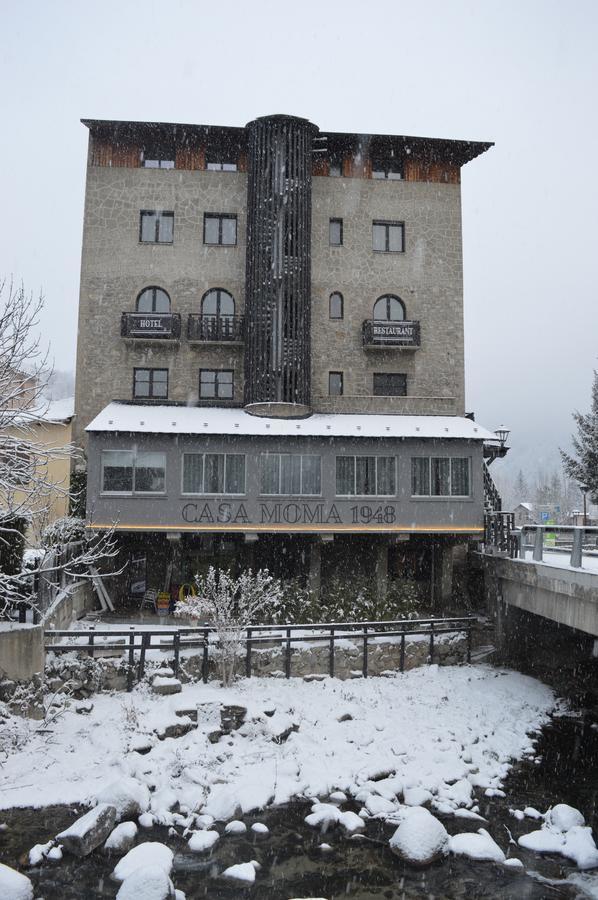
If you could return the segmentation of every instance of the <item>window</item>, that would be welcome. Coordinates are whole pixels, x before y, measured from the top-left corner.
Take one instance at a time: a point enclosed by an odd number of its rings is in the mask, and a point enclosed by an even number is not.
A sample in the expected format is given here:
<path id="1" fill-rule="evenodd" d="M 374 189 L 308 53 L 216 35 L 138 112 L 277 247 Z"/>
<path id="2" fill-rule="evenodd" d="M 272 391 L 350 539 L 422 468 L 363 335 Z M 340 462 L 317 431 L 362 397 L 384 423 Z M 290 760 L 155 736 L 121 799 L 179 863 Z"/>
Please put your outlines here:
<path id="1" fill-rule="evenodd" d="M 411 459 L 412 496 L 447 496 L 470 497 L 470 458 L 426 457 L 417 457 Z"/>
<path id="2" fill-rule="evenodd" d="M 330 295 L 329 302 L 329 315 L 330 319 L 343 319 L 344 313 L 344 303 L 342 294 L 338 292 L 334 292 Z"/>
<path id="3" fill-rule="evenodd" d="M 393 295 L 384 295 L 376 300 L 373 309 L 373 319 L 377 321 L 401 321 L 405 319 L 405 307 L 402 301 L 397 297 Z"/>
<path id="4" fill-rule="evenodd" d="M 338 218 L 331 218 L 329 221 L 329 240 L 330 246 L 341 246 L 343 243 L 343 220 Z"/>
<path id="5" fill-rule="evenodd" d="M 141 152 L 141 163 L 143 167 L 150 168 L 172 169 L 175 168 L 175 153 L 173 147 L 161 146 L 152 146 L 144 148 Z"/>
<path id="6" fill-rule="evenodd" d="M 225 317 L 234 316 L 235 310 L 235 304 L 234 299 L 230 293 L 222 289 L 211 289 L 203 296 L 201 304 L 201 315 L 206 316 Z"/>
<path id="7" fill-rule="evenodd" d="M 245 454 L 191 453 L 183 453 L 183 482 L 182 489 L 184 494 L 245 494 Z"/>
<path id="8" fill-rule="evenodd" d="M 139 241 L 147 243 L 173 243 L 174 221 L 174 212 L 150 211 L 141 211 L 140 216 L 140 236 Z"/>
<path id="9" fill-rule="evenodd" d="M 329 168 L 329 175 L 332 177 L 342 177 L 343 169 L 343 158 L 342 153 L 336 152 L 330 153 Z"/>
<path id="10" fill-rule="evenodd" d="M 208 161 L 206 167 L 208 171 L 214 171 L 237 172 L 237 162 L 230 162 Z"/>
<path id="11" fill-rule="evenodd" d="M 233 214 L 204 213 L 204 244 L 211 245 L 225 245 L 227 246 L 236 245 L 237 239 L 237 216 Z"/>
<path id="12" fill-rule="evenodd" d="M 406 374 L 398 373 L 373 373 L 373 396 L 407 396 L 407 378 Z"/>
<path id="13" fill-rule="evenodd" d="M 155 398 L 166 399 L 168 396 L 168 369 L 148 368 L 134 368 L 133 398 Z"/>
<path id="14" fill-rule="evenodd" d="M 336 495 L 341 496 L 394 496 L 396 492 L 396 472 L 395 457 L 371 456 L 336 456 Z"/>
<path id="15" fill-rule="evenodd" d="M 107 493 L 165 493 L 165 453 L 161 452 L 125 450 L 108 450 L 102 452 L 102 492 Z"/>
<path id="16" fill-rule="evenodd" d="M 400 180 L 403 178 L 403 166 L 401 162 L 392 158 L 374 158 L 372 161 L 372 178 L 377 179 Z"/>
<path id="17" fill-rule="evenodd" d="M 329 396 L 343 396 L 343 372 L 329 372 Z"/>
<path id="18" fill-rule="evenodd" d="M 372 246 L 374 251 L 385 252 L 404 252 L 404 223 L 394 222 L 374 221 L 372 232 Z"/>
<path id="19" fill-rule="evenodd" d="M 156 287 L 147 287 L 138 295 L 136 303 L 136 311 L 140 313 L 166 313 L 170 312 L 170 297 L 163 289 Z"/>
<path id="20" fill-rule="evenodd" d="M 200 369 L 199 397 L 202 399 L 233 399 L 234 370 L 220 370 Z"/>
<path id="21" fill-rule="evenodd" d="M 321 495 L 321 457 L 316 455 L 304 454 L 263 453 L 260 457 L 260 490 L 263 495 Z"/>

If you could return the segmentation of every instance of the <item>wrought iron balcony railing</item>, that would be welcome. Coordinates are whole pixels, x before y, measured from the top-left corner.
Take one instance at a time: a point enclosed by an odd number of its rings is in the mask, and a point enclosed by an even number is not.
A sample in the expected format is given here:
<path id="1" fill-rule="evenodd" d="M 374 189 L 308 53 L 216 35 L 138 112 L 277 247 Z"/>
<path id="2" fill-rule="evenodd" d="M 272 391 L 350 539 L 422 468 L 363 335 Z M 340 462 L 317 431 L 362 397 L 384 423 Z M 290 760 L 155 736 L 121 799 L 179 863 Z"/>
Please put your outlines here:
<path id="1" fill-rule="evenodd" d="M 242 343 L 244 338 L 244 316 L 225 316 L 190 314 L 188 320 L 187 338 L 190 342 L 213 343 Z"/>
<path id="2" fill-rule="evenodd" d="M 364 320 L 362 328 L 363 346 L 373 348 L 391 348 L 416 349 L 420 347 L 420 321 L 408 321 Z"/>
<path id="3" fill-rule="evenodd" d="M 123 312 L 121 318 L 121 336 L 129 339 L 146 340 L 168 340 L 179 341 L 181 332 L 181 318 L 179 313 L 137 313 Z"/>

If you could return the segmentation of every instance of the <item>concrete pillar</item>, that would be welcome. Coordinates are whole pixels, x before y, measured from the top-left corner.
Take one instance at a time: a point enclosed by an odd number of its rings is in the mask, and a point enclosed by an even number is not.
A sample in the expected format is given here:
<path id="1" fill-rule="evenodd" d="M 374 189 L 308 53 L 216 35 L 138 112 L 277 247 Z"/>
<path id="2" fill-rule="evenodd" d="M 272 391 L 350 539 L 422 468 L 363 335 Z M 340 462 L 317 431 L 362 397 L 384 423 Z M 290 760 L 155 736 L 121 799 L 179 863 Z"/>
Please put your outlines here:
<path id="1" fill-rule="evenodd" d="M 317 538 L 310 543 L 309 550 L 309 571 L 308 578 L 309 588 L 315 596 L 319 597 L 321 589 L 321 542 Z"/>
<path id="2" fill-rule="evenodd" d="M 381 539 L 377 544 L 375 548 L 375 576 L 377 595 L 380 599 L 386 598 L 388 575 L 388 543 L 385 539 Z"/>
<path id="3" fill-rule="evenodd" d="M 437 561 L 438 591 L 437 598 L 443 603 L 451 599 L 453 583 L 453 549 L 452 545 L 440 545 L 438 549 L 439 551 Z"/>

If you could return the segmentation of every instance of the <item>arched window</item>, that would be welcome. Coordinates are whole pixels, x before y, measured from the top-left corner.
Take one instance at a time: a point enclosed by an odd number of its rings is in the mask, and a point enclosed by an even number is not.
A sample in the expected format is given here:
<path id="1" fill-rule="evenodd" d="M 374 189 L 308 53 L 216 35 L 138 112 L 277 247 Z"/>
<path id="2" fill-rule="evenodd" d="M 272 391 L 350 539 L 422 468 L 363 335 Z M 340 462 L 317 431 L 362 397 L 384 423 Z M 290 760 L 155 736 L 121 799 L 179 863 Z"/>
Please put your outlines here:
<path id="1" fill-rule="evenodd" d="M 138 296 L 136 303 L 136 311 L 140 313 L 166 313 L 170 312 L 171 303 L 170 298 L 166 291 L 158 287 L 153 286 L 145 288 Z"/>
<path id="2" fill-rule="evenodd" d="M 222 289 L 210 289 L 202 298 L 201 307 L 201 314 L 204 316 L 214 316 L 220 318 L 226 318 L 234 316 L 235 312 L 235 304 L 234 299 L 230 293 Z"/>
<path id="3" fill-rule="evenodd" d="M 405 307 L 402 301 L 397 296 L 391 295 L 383 295 L 377 299 L 374 305 L 373 312 L 373 319 L 381 321 L 400 321 L 405 319 Z"/>
<path id="4" fill-rule="evenodd" d="M 333 292 L 329 298 L 329 319 L 343 319 L 344 315 L 344 306 L 343 295 L 339 292 Z"/>

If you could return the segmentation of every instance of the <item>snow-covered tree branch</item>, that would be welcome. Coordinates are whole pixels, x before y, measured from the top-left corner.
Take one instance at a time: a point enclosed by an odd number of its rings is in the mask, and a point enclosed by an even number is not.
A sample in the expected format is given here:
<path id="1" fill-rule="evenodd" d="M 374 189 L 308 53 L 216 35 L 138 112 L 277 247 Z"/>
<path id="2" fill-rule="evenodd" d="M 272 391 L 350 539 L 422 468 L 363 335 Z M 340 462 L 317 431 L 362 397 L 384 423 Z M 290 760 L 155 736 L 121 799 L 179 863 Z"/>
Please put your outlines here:
<path id="1" fill-rule="evenodd" d="M 576 412 L 572 415 L 577 426 L 577 435 L 572 436 L 572 443 L 574 450 L 574 456 L 561 450 L 564 469 L 568 476 L 574 479 L 589 492 L 593 502 L 598 504 L 598 372 L 594 371 L 591 406 L 590 412 L 586 414 Z"/>

